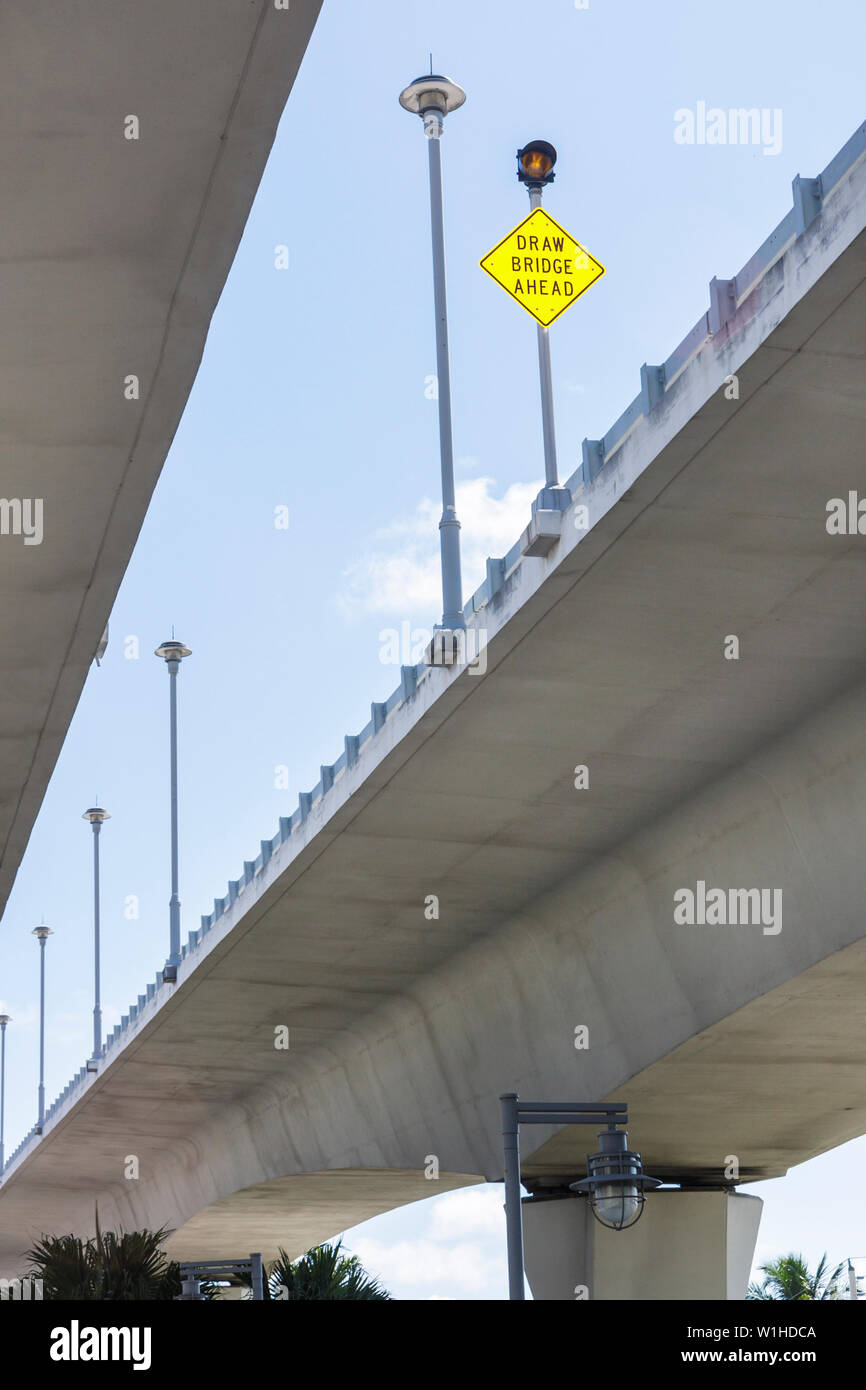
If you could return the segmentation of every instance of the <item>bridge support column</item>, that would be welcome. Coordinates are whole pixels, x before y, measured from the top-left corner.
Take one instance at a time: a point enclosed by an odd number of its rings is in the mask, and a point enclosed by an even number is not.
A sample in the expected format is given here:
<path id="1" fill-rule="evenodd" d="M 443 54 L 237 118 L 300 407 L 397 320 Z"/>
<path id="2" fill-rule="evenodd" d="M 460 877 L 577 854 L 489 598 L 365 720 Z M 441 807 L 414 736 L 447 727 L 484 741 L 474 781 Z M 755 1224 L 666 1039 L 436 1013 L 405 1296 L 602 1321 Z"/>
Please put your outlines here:
<path id="1" fill-rule="evenodd" d="M 758 1197 L 720 1191 L 683 1191 L 671 1189 L 649 1194 L 642 1216 L 635 1226 L 620 1232 L 602 1227 L 594 1218 L 585 1199 L 578 1197 L 523 1202 L 526 1274 L 536 1300 L 744 1300 L 763 1204 Z"/>

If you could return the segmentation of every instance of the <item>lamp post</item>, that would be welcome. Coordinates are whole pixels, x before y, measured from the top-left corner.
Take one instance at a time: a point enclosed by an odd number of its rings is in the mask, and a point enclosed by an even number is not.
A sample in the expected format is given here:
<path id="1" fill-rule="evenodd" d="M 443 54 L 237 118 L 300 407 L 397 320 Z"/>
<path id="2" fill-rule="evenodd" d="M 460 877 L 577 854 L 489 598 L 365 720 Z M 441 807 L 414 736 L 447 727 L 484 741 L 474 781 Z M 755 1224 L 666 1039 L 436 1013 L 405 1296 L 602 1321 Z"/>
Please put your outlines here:
<path id="1" fill-rule="evenodd" d="M 95 1001 L 93 1013 L 93 1047 L 92 1060 L 95 1064 L 102 1055 L 102 1017 L 100 993 L 100 890 L 99 867 L 99 837 L 102 823 L 111 817 L 109 813 L 99 806 L 94 806 L 85 811 L 83 818 L 91 823 L 93 834 L 94 923 L 94 995 Z"/>
<path id="2" fill-rule="evenodd" d="M 170 910 L 170 951 L 163 970 L 163 980 L 176 983 L 177 971 L 181 959 L 180 948 L 180 903 L 178 893 L 178 828 L 177 805 L 177 676 L 182 659 L 191 655 L 191 650 L 173 638 L 156 649 L 154 654 L 166 661 L 170 679 L 170 785 L 171 821 L 171 887 Z"/>
<path id="3" fill-rule="evenodd" d="M 45 946 L 48 937 L 53 934 L 52 929 L 43 924 L 34 928 L 32 933 L 39 940 L 40 950 L 40 1047 L 37 1132 L 41 1134 L 44 1122 L 45 1108 L 44 1065 L 45 1005 Z"/>
<path id="4" fill-rule="evenodd" d="M 12 1021 L 10 1015 L 2 1014 L 0 1018 L 0 1176 L 2 1176 L 5 1165 L 5 1149 L 4 1145 L 5 1131 L 5 1076 L 6 1048 L 5 1037 L 7 1023 Z"/>
<path id="5" fill-rule="evenodd" d="M 461 107 L 467 97 L 463 89 L 446 77 L 431 73 L 411 83 L 399 96 L 401 107 L 422 118 L 428 151 L 436 338 L 440 453 L 443 507 L 440 528 L 443 605 L 442 636 L 449 651 L 456 646 L 456 639 L 444 637 L 464 629 L 460 548 L 460 525 L 456 511 L 454 474 L 447 309 L 441 152 L 440 145 L 446 114 Z M 442 664 L 451 664 L 450 656 L 446 656 Z"/>
<path id="6" fill-rule="evenodd" d="M 510 1300 L 524 1300 L 524 1261 L 520 1187 L 519 1124 L 605 1124 L 607 1128 L 598 1135 L 601 1152 L 587 1157 L 588 1176 L 570 1185 L 570 1189 L 588 1197 L 593 1214 L 602 1225 L 618 1231 L 636 1223 L 643 1210 L 645 1189 L 658 1187 L 662 1182 L 643 1174 L 640 1155 L 627 1149 L 627 1133 L 617 1127 L 628 1123 L 626 1103 L 524 1102 L 514 1092 L 501 1095 L 501 1126 L 503 1138 L 509 1293 Z"/>
<path id="7" fill-rule="evenodd" d="M 545 486 L 539 504 L 546 509 L 565 511 L 570 502 L 569 490 L 559 485 L 555 434 L 549 329 L 538 322 L 537 335 L 545 469 Z M 532 210 L 541 207 L 543 188 L 556 179 L 553 170 L 558 155 L 554 147 L 546 141 L 536 139 L 517 152 L 517 180 L 527 187 Z"/>
<path id="8" fill-rule="evenodd" d="M 858 1287 L 858 1281 L 862 1281 L 863 1276 L 857 1276 L 854 1260 L 862 1259 L 866 1258 L 862 1256 L 849 1257 L 847 1261 L 848 1287 L 848 1299 L 854 1301 L 858 1301 L 862 1295 Z"/>

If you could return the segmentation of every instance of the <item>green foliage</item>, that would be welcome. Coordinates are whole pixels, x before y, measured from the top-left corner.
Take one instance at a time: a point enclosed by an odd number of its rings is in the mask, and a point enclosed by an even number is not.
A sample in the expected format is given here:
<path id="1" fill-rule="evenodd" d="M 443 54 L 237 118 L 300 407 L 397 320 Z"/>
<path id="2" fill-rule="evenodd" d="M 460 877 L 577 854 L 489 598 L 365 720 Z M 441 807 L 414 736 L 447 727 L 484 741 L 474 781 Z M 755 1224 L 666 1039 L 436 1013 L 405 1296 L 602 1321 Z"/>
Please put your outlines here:
<path id="1" fill-rule="evenodd" d="M 90 1250 L 81 1240 L 73 1235 L 55 1237 L 43 1235 L 26 1256 L 29 1262 L 27 1273 L 32 1277 L 43 1281 L 43 1298 L 47 1300 L 71 1301 L 90 1300 L 94 1298 L 94 1273 Z"/>
<path id="2" fill-rule="evenodd" d="M 365 1271 L 357 1256 L 342 1254 L 342 1242 L 316 1246 L 294 1262 L 281 1247 L 277 1259 L 267 1267 L 264 1291 L 265 1299 L 295 1301 L 391 1301 L 391 1295 L 377 1281 Z M 249 1278 L 245 1277 L 244 1282 L 250 1284 Z"/>
<path id="3" fill-rule="evenodd" d="M 169 1233 L 166 1229 L 123 1232 L 101 1231 L 97 1214 L 95 1238 L 84 1241 L 73 1235 L 53 1236 L 43 1235 L 27 1253 L 29 1276 L 43 1281 L 43 1299 L 55 1301 L 163 1301 L 174 1299 L 181 1291 L 179 1264 L 168 1259 L 161 1246 Z M 213 1297 L 210 1289 L 202 1288 L 204 1298 Z"/>
<path id="4" fill-rule="evenodd" d="M 831 1271 L 827 1267 L 827 1254 L 823 1255 L 814 1273 L 810 1271 L 802 1255 L 792 1253 L 778 1258 L 760 1267 L 765 1277 L 762 1283 L 750 1283 L 746 1296 L 747 1300 L 780 1301 L 819 1301 L 836 1300 L 844 1297 L 841 1284 L 844 1261 Z"/>
<path id="5" fill-rule="evenodd" d="M 42 1281 L 44 1299 L 54 1301 L 163 1301 L 177 1298 L 182 1288 L 179 1265 L 167 1257 L 162 1247 L 170 1232 L 166 1229 L 125 1232 L 101 1231 L 97 1210 L 95 1238 L 84 1240 L 73 1235 L 53 1236 L 43 1234 L 26 1256 L 29 1276 Z M 277 1259 L 266 1270 L 264 1297 L 271 1300 L 339 1300 L 390 1301 L 391 1295 L 363 1269 L 357 1256 L 342 1254 L 342 1241 L 332 1245 L 317 1246 L 293 1263 L 282 1248 Z M 218 1286 L 203 1282 L 200 1297 L 208 1302 L 220 1297 Z M 242 1281 L 249 1286 L 252 1280 L 247 1274 Z"/>

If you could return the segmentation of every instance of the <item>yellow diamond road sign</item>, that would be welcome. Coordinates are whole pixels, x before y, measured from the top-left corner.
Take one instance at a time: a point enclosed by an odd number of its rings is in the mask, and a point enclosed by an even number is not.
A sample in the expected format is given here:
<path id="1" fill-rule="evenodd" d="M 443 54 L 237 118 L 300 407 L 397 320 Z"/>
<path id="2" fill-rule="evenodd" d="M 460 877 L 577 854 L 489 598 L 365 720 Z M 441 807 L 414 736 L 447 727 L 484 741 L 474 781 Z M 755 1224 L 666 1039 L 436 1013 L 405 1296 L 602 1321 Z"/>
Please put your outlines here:
<path id="1" fill-rule="evenodd" d="M 544 327 L 548 326 L 604 273 L 604 268 L 542 208 L 536 208 L 480 261 L 480 266 Z"/>

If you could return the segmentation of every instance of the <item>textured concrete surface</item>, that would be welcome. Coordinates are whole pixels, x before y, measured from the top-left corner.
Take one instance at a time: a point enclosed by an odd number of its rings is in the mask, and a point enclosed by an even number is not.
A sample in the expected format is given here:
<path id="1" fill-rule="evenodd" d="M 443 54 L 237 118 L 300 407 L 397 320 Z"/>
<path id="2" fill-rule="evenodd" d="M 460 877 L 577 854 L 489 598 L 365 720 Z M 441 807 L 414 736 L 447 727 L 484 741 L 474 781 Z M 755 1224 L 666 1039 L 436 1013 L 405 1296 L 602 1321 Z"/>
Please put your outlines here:
<path id="1" fill-rule="evenodd" d="M 734 1154 L 744 1181 L 770 1175 L 866 1130 L 866 1100 L 859 1082 L 866 1051 L 861 831 L 866 771 L 866 541 L 826 533 L 827 498 L 866 486 L 863 452 L 866 183 L 862 164 L 808 232 L 779 259 L 731 324 L 694 359 L 650 418 L 641 420 L 585 496 L 593 526 L 583 537 L 571 526 L 548 560 L 527 560 L 480 616 L 489 631 L 487 675 L 434 671 L 182 965 L 177 986 L 147 1004 L 104 1069 L 13 1164 L 0 1190 L 0 1274 L 38 1230 L 89 1229 L 95 1196 L 105 1225 L 172 1225 L 174 1252 L 195 1259 L 224 1223 L 242 1252 L 282 1244 L 292 1253 L 406 1197 L 432 1154 L 442 1167 L 439 1189 L 501 1174 L 497 1095 L 511 1089 L 533 1098 L 628 1099 L 632 1142 L 657 1175 L 717 1186 Z M 674 893 L 697 883 L 783 892 L 783 930 L 676 924 Z M 535 1128 L 523 1135 L 528 1184 L 555 1188 L 581 1171 L 587 1136 Z M 313 1204 L 295 1177 L 343 1172 L 340 1196 Z M 721 389 L 727 373 L 739 373 L 740 398 L 729 402 Z M 589 790 L 574 789 L 575 765 L 590 767 Z M 723 659 L 727 635 L 739 636 L 740 660 Z M 290 1028 L 289 1050 L 275 1048 L 275 1028 Z M 578 1027 L 589 1029 L 589 1050 L 574 1048 Z M 128 1155 L 140 1164 L 136 1180 L 123 1177 Z M 439 897 L 438 918 L 424 916 L 428 896 Z"/>
<path id="2" fill-rule="evenodd" d="M 23 536 L 0 535 L 0 639 L 5 677 L 0 688 L 0 908 L 1 912 L 201 359 L 209 322 L 229 270 L 285 104 L 320 7 L 320 0 L 292 0 L 290 12 L 277 12 L 270 0 L 146 0 L 31 0 L 0 12 L 0 190 L 3 208 L 0 230 L 0 493 L 6 499 L 43 499 L 43 543 L 25 546 Z M 123 386 L 129 373 L 139 377 L 139 400 L 126 400 Z M 127 115 L 139 117 L 139 139 L 123 138 Z"/>
<path id="3" fill-rule="evenodd" d="M 578 1198 L 523 1203 L 527 1277 L 535 1299 L 565 1301 L 741 1301 L 745 1298 L 763 1203 L 760 1199 L 743 1194 L 661 1190 L 648 1201 L 638 1223 L 620 1233 L 602 1227 L 591 1214 L 585 1200 Z"/>

